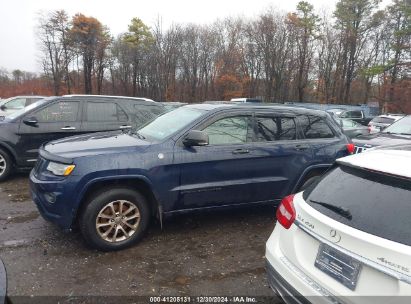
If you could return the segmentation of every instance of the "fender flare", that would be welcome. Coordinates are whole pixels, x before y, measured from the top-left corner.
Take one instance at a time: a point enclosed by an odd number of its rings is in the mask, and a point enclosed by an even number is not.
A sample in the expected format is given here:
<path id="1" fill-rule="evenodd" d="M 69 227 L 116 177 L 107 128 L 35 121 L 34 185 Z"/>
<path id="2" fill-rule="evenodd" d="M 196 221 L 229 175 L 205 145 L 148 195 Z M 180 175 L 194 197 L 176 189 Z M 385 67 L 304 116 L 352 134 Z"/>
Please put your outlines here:
<path id="1" fill-rule="evenodd" d="M 82 200 L 87 192 L 90 188 L 90 187 L 99 182 L 110 181 L 115 180 L 138 179 L 142 181 L 148 185 L 153 196 L 156 201 L 158 206 L 157 211 L 158 211 L 161 224 L 162 224 L 163 214 L 163 207 L 158 195 L 154 189 L 153 185 L 150 180 L 150 179 L 143 175 L 134 174 L 132 175 L 113 175 L 95 178 L 89 180 L 81 189 L 79 193 L 78 197 L 76 201 L 74 213 L 78 211 Z"/>

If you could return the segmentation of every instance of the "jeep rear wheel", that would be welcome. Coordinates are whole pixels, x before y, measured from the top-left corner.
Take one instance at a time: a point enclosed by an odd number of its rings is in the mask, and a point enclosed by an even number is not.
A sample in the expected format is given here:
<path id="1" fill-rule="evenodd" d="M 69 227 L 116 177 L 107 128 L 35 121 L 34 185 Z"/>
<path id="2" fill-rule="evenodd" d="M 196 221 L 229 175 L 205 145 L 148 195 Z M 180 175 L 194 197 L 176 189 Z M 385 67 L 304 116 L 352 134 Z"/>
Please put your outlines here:
<path id="1" fill-rule="evenodd" d="M 103 251 L 110 251 L 123 249 L 137 243 L 142 237 L 148 226 L 150 218 L 150 211 L 146 200 L 139 192 L 126 188 L 112 188 L 98 195 L 90 200 L 80 216 L 80 229 L 85 240 L 90 246 Z"/>

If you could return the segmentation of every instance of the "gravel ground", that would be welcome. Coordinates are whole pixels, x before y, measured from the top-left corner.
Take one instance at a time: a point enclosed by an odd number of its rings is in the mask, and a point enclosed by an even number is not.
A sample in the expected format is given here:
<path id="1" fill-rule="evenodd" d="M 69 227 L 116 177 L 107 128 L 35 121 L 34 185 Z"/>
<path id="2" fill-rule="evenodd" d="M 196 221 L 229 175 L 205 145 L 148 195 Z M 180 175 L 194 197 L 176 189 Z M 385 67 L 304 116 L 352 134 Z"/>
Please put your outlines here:
<path id="1" fill-rule="evenodd" d="M 6 267 L 8 275 L 8 293 L 14 303 L 30 301 L 38 299 L 71 303 L 81 302 L 83 298 L 91 299 L 95 296 L 118 296 L 136 299 L 140 296 L 237 296 L 264 297 L 265 302 L 279 303 L 268 286 L 264 267 L 265 242 L 273 229 L 275 213 L 273 207 L 262 207 L 176 216 L 166 221 L 162 231 L 157 223 L 152 224 L 147 235 L 141 243 L 129 249 L 118 252 L 104 253 L 88 249 L 78 233 L 64 233 L 56 227 L 42 219 L 30 198 L 27 175 L 22 174 L 0 184 L 0 207 L 2 211 L 0 217 L 0 256 Z M 53 296 L 65 298 L 40 298 L 43 296 Z M 107 302 L 107 298 L 100 298 L 98 302 Z M 119 304 L 118 298 L 113 298 Z"/>

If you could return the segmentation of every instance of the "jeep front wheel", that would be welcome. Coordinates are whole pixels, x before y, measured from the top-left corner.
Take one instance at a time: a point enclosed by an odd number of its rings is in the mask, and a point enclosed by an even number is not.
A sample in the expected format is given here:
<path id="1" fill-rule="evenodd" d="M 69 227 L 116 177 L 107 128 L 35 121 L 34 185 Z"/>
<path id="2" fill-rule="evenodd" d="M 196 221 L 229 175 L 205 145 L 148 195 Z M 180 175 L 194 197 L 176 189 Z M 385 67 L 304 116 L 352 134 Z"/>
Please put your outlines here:
<path id="1" fill-rule="evenodd" d="M 142 237 L 148 226 L 150 218 L 150 211 L 146 199 L 139 192 L 126 188 L 112 188 L 98 195 L 90 200 L 80 216 L 80 229 L 84 238 L 88 244 L 97 249 L 104 251 L 110 251 L 123 249 L 137 243 Z"/>

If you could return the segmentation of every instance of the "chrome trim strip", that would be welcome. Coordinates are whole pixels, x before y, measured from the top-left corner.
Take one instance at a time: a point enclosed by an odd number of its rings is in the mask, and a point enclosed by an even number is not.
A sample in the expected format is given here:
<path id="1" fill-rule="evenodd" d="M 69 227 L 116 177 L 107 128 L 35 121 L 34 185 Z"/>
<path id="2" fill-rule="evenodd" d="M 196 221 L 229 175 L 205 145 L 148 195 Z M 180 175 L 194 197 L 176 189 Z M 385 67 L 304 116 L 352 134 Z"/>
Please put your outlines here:
<path id="1" fill-rule="evenodd" d="M 27 162 L 36 162 L 38 160 L 36 159 L 31 159 L 27 160 Z"/>
<path id="2" fill-rule="evenodd" d="M 303 272 L 284 256 L 280 256 L 279 259 L 292 273 L 296 275 L 303 281 L 312 288 L 321 294 L 321 296 L 327 297 L 327 301 L 328 300 L 332 303 L 339 304 L 343 303 L 342 301 L 338 299 L 333 295 L 328 290 L 321 286 L 315 281 L 308 276 Z"/>
<path id="3" fill-rule="evenodd" d="M 344 248 L 329 241 L 323 237 L 319 235 L 305 226 L 299 221 L 295 219 L 294 224 L 303 231 L 320 242 L 324 243 L 333 248 L 351 257 L 368 266 L 397 279 L 408 284 L 411 284 L 411 276 L 398 272 L 392 269 L 377 263 L 364 257 L 350 251 Z"/>

